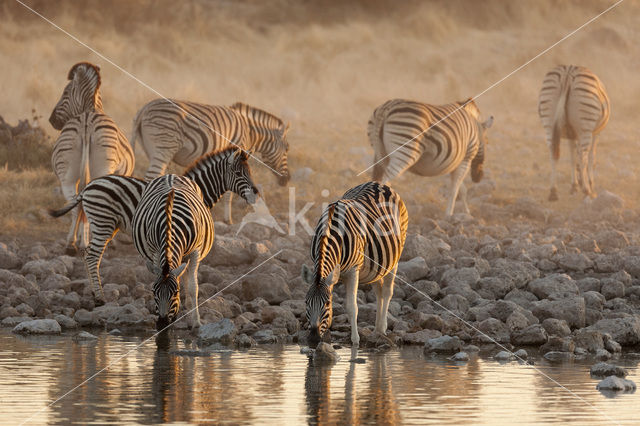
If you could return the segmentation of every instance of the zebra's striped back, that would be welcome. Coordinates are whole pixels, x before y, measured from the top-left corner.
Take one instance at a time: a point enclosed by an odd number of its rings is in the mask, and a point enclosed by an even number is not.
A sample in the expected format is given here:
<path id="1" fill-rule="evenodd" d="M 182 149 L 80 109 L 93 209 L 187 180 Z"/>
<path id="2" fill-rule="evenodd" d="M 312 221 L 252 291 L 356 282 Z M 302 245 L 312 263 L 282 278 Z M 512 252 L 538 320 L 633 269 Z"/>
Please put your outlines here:
<path id="1" fill-rule="evenodd" d="M 209 253 L 214 239 L 214 230 L 213 221 L 207 207 L 203 202 L 200 188 L 190 179 L 175 175 L 166 175 L 157 178 L 148 183 L 143 193 L 133 218 L 133 239 L 136 249 L 146 260 L 149 267 L 157 276 L 153 288 L 159 320 L 158 324 L 168 324 L 174 320 L 179 308 L 179 289 L 178 278 L 184 269 L 186 258 L 197 251 L 198 257 L 190 260 L 197 263 Z"/>
<path id="2" fill-rule="evenodd" d="M 576 139 L 582 134 L 598 134 L 606 125 L 609 119 L 610 111 L 609 100 L 603 84 L 595 74 L 585 67 L 570 65 L 561 65 L 548 72 L 545 76 L 539 97 L 538 110 L 541 121 L 551 143 L 554 157 L 559 158 L 559 146 L 560 138 Z"/>
<path id="3" fill-rule="evenodd" d="M 403 249 L 408 225 L 408 215 L 405 205 L 397 193 L 391 187 L 375 182 L 369 182 L 353 188 L 346 192 L 341 199 L 331 204 L 326 208 L 318 222 L 311 244 L 311 258 L 314 264 L 309 281 L 311 285 L 306 297 L 307 309 L 307 318 L 311 324 L 317 324 L 319 335 L 323 335 L 331 325 L 331 290 L 341 272 L 353 269 L 358 270 L 360 283 L 366 284 L 379 280 L 391 272 L 396 267 Z"/>
<path id="4" fill-rule="evenodd" d="M 74 65 L 68 73 L 68 80 L 71 80 L 65 87 L 60 99 L 54 108 L 50 116 L 49 120 L 55 130 L 61 130 L 66 123 L 71 119 L 84 112 L 91 111 L 103 112 L 102 103 L 99 89 L 101 83 L 100 68 L 96 65 L 86 62 L 81 62 Z"/>

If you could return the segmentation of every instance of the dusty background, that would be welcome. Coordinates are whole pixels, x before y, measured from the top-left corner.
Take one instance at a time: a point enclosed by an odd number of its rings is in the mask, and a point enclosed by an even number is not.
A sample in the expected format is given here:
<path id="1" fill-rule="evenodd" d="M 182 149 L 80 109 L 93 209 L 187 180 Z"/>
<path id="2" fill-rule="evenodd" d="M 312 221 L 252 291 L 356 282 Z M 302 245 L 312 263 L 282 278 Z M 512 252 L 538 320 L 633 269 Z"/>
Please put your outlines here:
<path id="1" fill-rule="evenodd" d="M 76 2 L 26 1 L 29 5 L 166 96 L 214 104 L 229 104 L 240 100 L 268 110 L 290 121 L 290 164 L 300 209 L 303 201 L 324 201 L 336 198 L 348 188 L 369 178 L 370 174 L 355 176 L 371 163 L 373 153 L 366 136 L 366 122 L 374 107 L 391 98 L 402 97 L 433 103 L 445 103 L 474 96 L 613 3 L 608 1 L 486 1 L 395 2 L 387 1 L 273 1 L 155 2 L 146 1 Z M 589 66 L 603 81 L 611 98 L 612 117 L 599 142 L 596 190 L 609 190 L 621 196 L 630 210 L 638 207 L 637 164 L 635 159 L 639 142 L 636 118 L 640 88 L 636 74 L 640 64 L 637 19 L 640 3 L 627 1 L 476 100 L 484 115 L 495 115 L 487 156 L 484 198 L 500 209 L 528 196 L 544 209 L 569 214 L 581 205 L 581 196 L 569 196 L 569 170 L 567 146 L 562 146 L 559 185 L 561 202 L 547 203 L 549 162 L 542 128 L 537 117 L 537 96 L 545 71 L 562 62 Z M 0 3 L 0 70 L 1 116 L 12 125 L 36 112 L 41 127 L 54 141 L 57 134 L 46 120 L 64 88 L 68 69 L 76 62 L 87 60 L 101 65 L 104 108 L 129 136 L 135 111 L 158 96 L 15 2 L 7 0 Z M 42 161 L 42 167 L 15 172 L 10 165 L 0 172 L 0 235 L 59 239 L 66 232 L 68 223 L 47 218 L 42 209 L 64 203 L 48 161 Z M 442 188 L 449 179 L 424 179 L 408 175 L 393 183 L 409 206 L 412 217 L 423 215 L 441 218 L 445 203 Z M 255 180 L 263 184 L 268 204 L 280 219 L 285 220 L 288 194 L 262 166 L 254 163 Z M 471 202 L 472 213 L 492 220 L 480 201 Z M 141 176 L 148 160 L 138 150 L 136 173 Z M 318 202 L 307 217 L 313 225 L 321 209 Z M 0 163 L 19 160 L 19 146 L 9 158 L 0 158 Z M 322 188 L 330 191 L 328 198 L 320 195 Z M 298 172 L 306 166 L 314 171 Z"/>

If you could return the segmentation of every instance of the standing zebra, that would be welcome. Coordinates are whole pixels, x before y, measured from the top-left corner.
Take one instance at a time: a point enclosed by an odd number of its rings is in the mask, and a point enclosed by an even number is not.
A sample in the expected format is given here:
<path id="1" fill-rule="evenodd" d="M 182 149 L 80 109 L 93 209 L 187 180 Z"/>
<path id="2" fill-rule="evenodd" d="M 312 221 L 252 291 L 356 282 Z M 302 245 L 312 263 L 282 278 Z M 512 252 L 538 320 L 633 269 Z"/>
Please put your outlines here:
<path id="1" fill-rule="evenodd" d="M 63 92 L 49 119 L 53 127 L 61 132 L 55 144 L 52 155 L 52 167 L 61 184 L 63 195 L 70 202 L 83 187 L 93 178 L 110 174 L 130 175 L 134 167 L 134 157 L 133 152 L 126 138 L 112 119 L 103 112 L 101 97 L 99 91 L 101 80 L 98 66 L 82 61 L 72 67 L 68 75 L 69 82 Z M 78 208 L 73 210 L 71 227 L 67 239 L 67 252 L 75 252 L 77 236 L 81 221 L 83 224 L 80 239 L 80 249 L 87 246 L 89 228 L 84 215 Z"/>
<path id="2" fill-rule="evenodd" d="M 368 123 L 368 136 L 375 153 L 373 171 L 373 179 L 386 184 L 407 170 L 421 176 L 438 176 L 451 173 L 451 191 L 446 213 L 447 217 L 453 214 L 455 201 L 460 190 L 465 211 L 469 213 L 466 197 L 466 188 L 463 181 L 470 167 L 473 182 L 479 182 L 483 175 L 484 151 L 487 142 L 486 131 L 493 124 L 493 116 L 484 122 L 481 121 L 480 112 L 473 100 L 437 106 L 399 99 L 388 101 L 375 109 Z"/>
<path id="3" fill-rule="evenodd" d="M 206 105 L 192 102 L 163 99 L 157 99 L 148 103 L 140 109 L 135 118 L 133 127 L 132 146 L 139 138 L 150 163 L 144 179 L 152 179 L 164 173 L 171 160 L 181 166 L 186 166 L 204 154 L 233 145 L 241 147 L 252 153 L 259 152 L 266 164 L 279 175 L 278 180 L 281 186 L 286 185 L 290 178 L 287 161 L 288 145 L 286 137 L 289 127 L 279 118 L 265 111 L 238 102 L 230 107 Z M 225 213 L 225 220 L 231 223 L 231 198 L 229 198 Z"/>
<path id="4" fill-rule="evenodd" d="M 569 138 L 572 163 L 572 184 L 570 193 L 575 193 L 580 185 L 585 195 L 594 197 L 594 172 L 597 137 L 609 120 L 610 104 L 604 86 L 597 76 L 585 67 L 569 65 L 561 65 L 553 69 L 546 74 L 539 97 L 538 112 L 546 134 L 546 139 L 551 155 L 551 186 L 549 200 L 554 201 L 558 200 L 556 181 L 556 168 L 560 153 L 560 138 Z"/>
<path id="5" fill-rule="evenodd" d="M 176 319 L 180 303 L 180 278 L 186 268 L 187 279 L 181 281 L 186 283 L 186 304 L 193 309 L 188 326 L 197 327 L 201 326 L 197 302 L 198 290 L 197 274 L 199 263 L 209 252 L 214 242 L 214 227 L 212 217 L 202 198 L 202 191 L 192 180 L 185 177 L 170 174 L 153 179 L 145 188 L 133 218 L 133 239 L 136 249 L 146 260 L 148 269 L 157 276 L 152 286 L 158 318 L 156 325 L 158 331 L 163 330 Z"/>
<path id="6" fill-rule="evenodd" d="M 120 229 L 130 235 L 134 214 L 146 185 L 146 181 L 132 177 L 108 175 L 92 180 L 69 204 L 58 210 L 49 210 L 52 217 L 58 217 L 68 212 L 80 203 L 89 223 L 91 239 L 86 251 L 84 259 L 96 302 L 101 305 L 104 301 L 99 268 L 105 248 Z M 184 176 L 194 181 L 202 191 L 204 203 L 210 210 L 225 192 L 232 191 L 244 198 L 250 204 L 254 204 L 258 191 L 252 181 L 246 152 L 232 147 L 202 157 L 188 169 Z"/>
<path id="7" fill-rule="evenodd" d="M 329 205 L 323 213 L 317 225 L 311 244 L 311 257 L 314 264 L 313 269 L 302 265 L 302 279 L 310 285 L 306 298 L 306 314 L 310 329 L 310 342 L 315 342 L 329 330 L 332 322 L 332 288 L 342 278 L 346 286 L 346 306 L 351 326 L 351 340 L 354 346 L 359 346 L 359 337 L 357 329 L 357 291 L 359 283 L 365 284 L 372 283 L 377 295 L 377 306 L 375 330 L 380 333 L 386 333 L 388 305 L 392 296 L 397 266 L 405 242 L 408 223 L 408 213 L 399 195 L 388 186 L 375 182 L 368 182 L 348 190 L 341 199 Z"/>

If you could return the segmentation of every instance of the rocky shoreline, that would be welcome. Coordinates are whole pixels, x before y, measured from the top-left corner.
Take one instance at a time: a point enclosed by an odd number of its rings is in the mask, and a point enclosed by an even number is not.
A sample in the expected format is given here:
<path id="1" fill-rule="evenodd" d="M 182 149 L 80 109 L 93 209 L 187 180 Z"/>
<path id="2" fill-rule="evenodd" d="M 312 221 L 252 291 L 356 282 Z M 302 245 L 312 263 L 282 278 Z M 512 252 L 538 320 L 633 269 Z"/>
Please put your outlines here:
<path id="1" fill-rule="evenodd" d="M 483 217 L 496 206 L 489 203 L 476 218 L 461 213 L 442 221 L 413 215 L 389 311 L 387 337 L 373 333 L 376 306 L 374 291 L 363 285 L 358 293 L 361 346 L 382 349 L 396 345 L 423 345 L 426 352 L 454 354 L 462 350 L 470 352 L 476 347 L 493 347 L 496 353 L 503 349 L 538 348 L 551 362 L 589 356 L 603 361 L 640 345 L 640 237 L 637 214 L 623 208 L 617 196 L 606 192 L 565 218 L 525 199 L 501 209 L 508 219 L 500 222 Z M 199 273 L 202 326 L 198 333 L 202 344 L 215 343 L 244 347 L 265 343 L 305 341 L 305 296 L 307 288 L 299 276 L 301 263 L 308 262 L 309 236 L 287 236 L 257 224 L 247 224 L 237 236 L 238 226 L 216 222 L 216 241 L 211 255 L 202 263 Z M 101 268 L 107 304 L 95 308 L 82 259 L 64 255 L 64 241 L 23 247 L 15 240 L 0 244 L 0 324 L 21 333 L 56 333 L 75 328 L 152 329 L 155 321 L 150 275 L 131 246 L 119 241 L 109 249 Z M 335 287 L 332 341 L 348 344 L 350 328 L 343 304 L 344 289 L 339 285 Z M 24 322 L 49 318 L 48 326 L 40 323 L 31 328 Z M 173 327 L 184 330 L 187 322 L 178 320 Z"/>

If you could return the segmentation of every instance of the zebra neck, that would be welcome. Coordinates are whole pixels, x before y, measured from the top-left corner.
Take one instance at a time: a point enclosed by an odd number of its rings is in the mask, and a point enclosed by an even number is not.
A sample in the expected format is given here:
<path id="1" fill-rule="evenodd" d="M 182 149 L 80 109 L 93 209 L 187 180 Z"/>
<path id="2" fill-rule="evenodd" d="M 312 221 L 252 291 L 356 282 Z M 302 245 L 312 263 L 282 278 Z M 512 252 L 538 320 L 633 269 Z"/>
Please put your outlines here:
<path id="1" fill-rule="evenodd" d="M 192 170 L 186 173 L 184 176 L 194 181 L 201 189 L 204 203 L 209 209 L 213 207 L 228 190 L 225 180 L 225 172 L 224 168 L 220 168 L 216 172 L 217 164 L 213 164 L 212 167 L 208 167 L 206 171 L 198 170 Z M 226 163 L 226 158 L 222 160 Z"/>

